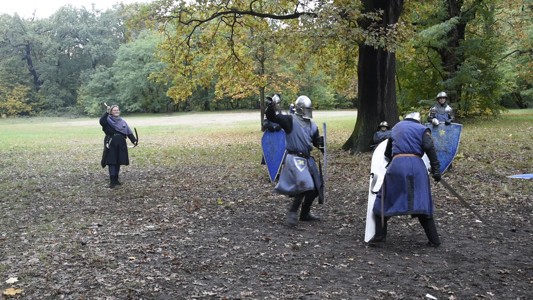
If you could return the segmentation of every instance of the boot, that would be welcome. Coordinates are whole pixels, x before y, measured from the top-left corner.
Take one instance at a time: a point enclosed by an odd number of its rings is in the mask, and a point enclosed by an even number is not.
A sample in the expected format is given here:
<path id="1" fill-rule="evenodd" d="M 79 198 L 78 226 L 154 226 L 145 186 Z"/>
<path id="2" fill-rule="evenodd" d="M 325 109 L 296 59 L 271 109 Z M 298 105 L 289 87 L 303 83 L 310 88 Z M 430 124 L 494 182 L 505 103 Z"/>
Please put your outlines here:
<path id="1" fill-rule="evenodd" d="M 382 223 L 381 216 L 379 215 L 375 215 L 376 217 L 376 223 L 375 230 L 376 232 L 374 236 L 370 239 L 368 243 L 371 245 L 376 245 L 380 243 L 384 243 L 386 242 L 387 228 L 387 222 L 389 218 L 387 217 L 385 218 L 384 223 L 383 225 Z"/>
<path id="2" fill-rule="evenodd" d="M 110 175 L 110 183 L 108 187 L 111 188 L 115 188 L 115 181 L 114 177 L 115 177 L 114 175 Z"/>
<path id="3" fill-rule="evenodd" d="M 302 221 L 319 221 L 322 219 L 318 216 L 314 215 L 311 213 L 307 213 L 307 215 L 303 216 L 305 215 L 300 214 L 300 216 L 299 220 Z"/>
<path id="4" fill-rule="evenodd" d="M 122 185 L 121 181 L 120 183 L 118 179 L 119 177 L 119 175 L 118 174 L 114 176 L 115 178 L 115 185 Z"/>
<path id="5" fill-rule="evenodd" d="M 299 221 L 320 221 L 320 217 L 312 214 L 310 212 L 311 207 L 312 203 L 314 200 L 314 198 L 306 197 L 302 205 Z"/>
<path id="6" fill-rule="evenodd" d="M 287 224 L 290 226 L 296 226 L 298 221 L 297 218 L 297 213 L 295 212 L 289 211 L 286 216 Z"/>
<path id="7" fill-rule="evenodd" d="M 424 230 L 429 241 L 427 245 L 430 246 L 435 247 L 439 247 L 441 243 L 436 228 L 433 218 L 426 216 L 420 216 L 418 219 Z"/>
<path id="8" fill-rule="evenodd" d="M 374 235 L 368 242 L 369 244 L 374 245 L 381 243 L 386 243 L 386 236 L 376 235 Z"/>

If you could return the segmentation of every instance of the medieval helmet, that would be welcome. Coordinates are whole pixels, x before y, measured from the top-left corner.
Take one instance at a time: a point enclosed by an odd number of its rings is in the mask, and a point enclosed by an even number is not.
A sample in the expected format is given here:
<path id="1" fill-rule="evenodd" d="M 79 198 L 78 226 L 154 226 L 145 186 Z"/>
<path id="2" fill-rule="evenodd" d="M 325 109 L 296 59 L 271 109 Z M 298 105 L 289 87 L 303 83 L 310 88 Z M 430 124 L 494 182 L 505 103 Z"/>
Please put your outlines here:
<path id="1" fill-rule="evenodd" d="M 381 127 L 386 127 L 387 129 L 391 129 L 390 128 L 389 124 L 385 121 L 384 121 L 380 123 L 378 127 L 378 129 L 381 129 Z"/>
<path id="2" fill-rule="evenodd" d="M 409 119 L 416 120 L 419 124 L 421 120 L 420 113 L 418 112 L 414 112 L 410 113 L 406 115 L 405 115 L 404 119 Z"/>
<path id="3" fill-rule="evenodd" d="M 274 94 L 272 97 L 272 99 L 276 113 L 280 113 L 281 111 L 281 99 L 279 94 Z"/>
<path id="4" fill-rule="evenodd" d="M 302 95 L 297 98 L 295 102 L 295 114 L 301 116 L 305 119 L 311 119 L 312 117 L 312 103 L 310 99 L 306 96 Z"/>
<path id="5" fill-rule="evenodd" d="M 447 94 L 443 91 L 439 92 L 436 98 L 437 100 L 441 98 L 446 98 L 446 99 L 448 98 Z"/>

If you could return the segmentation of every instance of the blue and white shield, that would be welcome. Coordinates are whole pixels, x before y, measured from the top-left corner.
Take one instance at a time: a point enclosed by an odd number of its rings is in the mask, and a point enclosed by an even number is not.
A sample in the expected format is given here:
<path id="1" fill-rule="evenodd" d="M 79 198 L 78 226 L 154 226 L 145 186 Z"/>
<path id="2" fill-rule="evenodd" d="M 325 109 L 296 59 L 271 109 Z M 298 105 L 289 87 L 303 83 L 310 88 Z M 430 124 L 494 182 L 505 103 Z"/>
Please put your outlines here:
<path id="1" fill-rule="evenodd" d="M 281 169 L 282 164 L 284 159 L 286 150 L 285 147 L 285 132 L 282 130 L 273 132 L 267 131 L 264 132 L 261 142 L 263 151 L 264 158 L 269 174 L 270 180 L 274 182 Z"/>
<path id="2" fill-rule="evenodd" d="M 432 125 L 434 124 L 427 123 L 426 126 L 431 129 L 431 134 L 433 138 L 438 159 L 439 159 L 441 173 L 444 173 L 451 164 L 458 150 L 462 129 L 462 125 L 460 124 L 453 123 L 449 125 L 442 123 L 437 126 Z"/>

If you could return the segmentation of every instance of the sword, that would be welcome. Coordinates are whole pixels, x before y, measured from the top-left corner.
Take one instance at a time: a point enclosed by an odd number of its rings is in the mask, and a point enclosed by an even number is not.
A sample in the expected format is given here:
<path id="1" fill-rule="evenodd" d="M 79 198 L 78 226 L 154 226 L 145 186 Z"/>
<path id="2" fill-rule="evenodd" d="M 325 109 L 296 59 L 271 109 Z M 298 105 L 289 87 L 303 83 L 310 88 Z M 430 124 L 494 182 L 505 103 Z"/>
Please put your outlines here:
<path id="1" fill-rule="evenodd" d="M 441 179 L 439 182 L 447 189 L 457 198 L 461 201 L 463 205 L 467 208 L 479 218 L 479 220 L 486 223 L 484 219 L 461 197 L 448 183 L 441 178 Z"/>

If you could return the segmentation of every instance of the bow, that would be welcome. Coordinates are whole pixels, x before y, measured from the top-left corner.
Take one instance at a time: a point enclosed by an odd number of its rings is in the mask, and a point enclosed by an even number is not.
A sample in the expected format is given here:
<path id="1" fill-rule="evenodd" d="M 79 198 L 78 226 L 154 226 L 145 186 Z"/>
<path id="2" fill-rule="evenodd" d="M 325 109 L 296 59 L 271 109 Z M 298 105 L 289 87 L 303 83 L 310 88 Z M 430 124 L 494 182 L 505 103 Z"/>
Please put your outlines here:
<path id="1" fill-rule="evenodd" d="M 136 128 L 134 128 L 136 140 L 136 143 L 134 147 L 136 147 L 138 145 L 139 141 L 138 133 Z"/>

